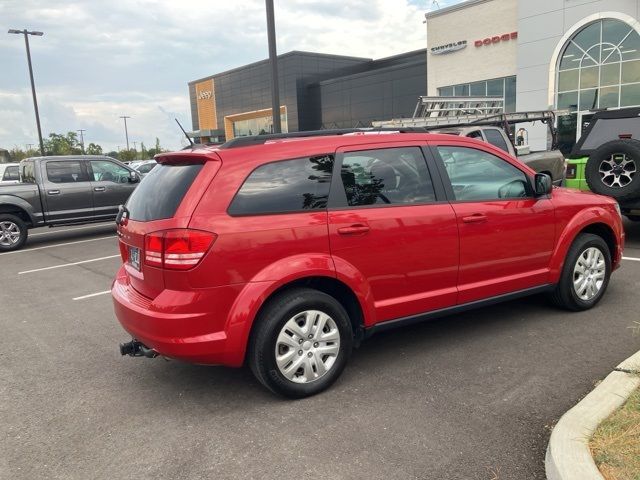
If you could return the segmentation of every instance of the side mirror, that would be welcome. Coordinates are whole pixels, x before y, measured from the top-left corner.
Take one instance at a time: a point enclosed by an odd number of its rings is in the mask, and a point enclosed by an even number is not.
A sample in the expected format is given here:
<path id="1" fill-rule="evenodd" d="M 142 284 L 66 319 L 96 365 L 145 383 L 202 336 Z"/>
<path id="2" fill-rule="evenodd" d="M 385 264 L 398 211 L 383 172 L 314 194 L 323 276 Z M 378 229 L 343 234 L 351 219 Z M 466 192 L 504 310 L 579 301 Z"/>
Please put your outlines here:
<path id="1" fill-rule="evenodd" d="M 129 183 L 136 183 L 140 181 L 140 177 L 136 172 L 132 171 L 130 171 L 129 174 Z"/>
<path id="2" fill-rule="evenodd" d="M 536 173 L 534 179 L 534 188 L 536 196 L 544 196 L 550 194 L 552 190 L 552 183 L 551 178 L 548 174 L 540 173 Z"/>

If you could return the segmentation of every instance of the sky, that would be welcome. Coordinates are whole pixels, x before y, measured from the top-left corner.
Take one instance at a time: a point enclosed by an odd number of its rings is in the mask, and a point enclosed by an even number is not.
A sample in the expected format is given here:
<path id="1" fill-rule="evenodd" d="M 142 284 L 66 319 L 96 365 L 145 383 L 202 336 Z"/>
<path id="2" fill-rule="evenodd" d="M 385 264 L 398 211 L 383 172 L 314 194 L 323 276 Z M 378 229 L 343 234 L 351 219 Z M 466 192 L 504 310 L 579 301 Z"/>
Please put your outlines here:
<path id="1" fill-rule="evenodd" d="M 269 57 L 264 0 L 92 0 L 0 0 L 0 149 L 38 143 L 23 36 L 6 34 L 8 29 L 27 29 L 45 32 L 43 37 L 29 37 L 43 135 L 84 129 L 85 143 L 96 142 L 107 151 L 125 148 L 124 126 L 120 116 L 128 115 L 130 147 L 143 141 L 147 147 L 153 146 L 157 136 L 164 148 L 177 149 L 187 143 L 174 121 L 174 117 L 191 131 L 187 82 Z M 274 0 L 278 54 L 298 50 L 378 58 L 426 47 L 426 31 L 423 24 L 424 13 L 436 7 L 432 0 Z M 462 0 L 437 0 L 441 8 Z"/>

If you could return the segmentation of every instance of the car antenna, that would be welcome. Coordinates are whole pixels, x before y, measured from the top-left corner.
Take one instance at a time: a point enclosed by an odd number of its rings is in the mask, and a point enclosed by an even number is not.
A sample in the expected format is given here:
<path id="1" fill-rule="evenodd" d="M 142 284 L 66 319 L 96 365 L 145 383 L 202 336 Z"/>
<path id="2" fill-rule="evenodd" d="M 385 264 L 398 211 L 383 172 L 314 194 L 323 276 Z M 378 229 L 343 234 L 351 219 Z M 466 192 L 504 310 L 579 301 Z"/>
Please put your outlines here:
<path id="1" fill-rule="evenodd" d="M 180 123 L 177 118 L 174 118 L 174 119 L 182 131 L 192 147 L 194 146 L 194 144 L 190 137 L 189 137 L 187 133 Z"/>

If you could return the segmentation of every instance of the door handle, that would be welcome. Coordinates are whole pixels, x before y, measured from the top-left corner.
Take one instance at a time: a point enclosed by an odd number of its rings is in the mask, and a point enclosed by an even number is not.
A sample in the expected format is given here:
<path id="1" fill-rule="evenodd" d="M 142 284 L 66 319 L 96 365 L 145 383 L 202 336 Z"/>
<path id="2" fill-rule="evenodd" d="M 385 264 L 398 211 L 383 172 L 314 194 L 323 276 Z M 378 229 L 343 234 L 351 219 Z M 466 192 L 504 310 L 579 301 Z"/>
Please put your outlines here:
<path id="1" fill-rule="evenodd" d="M 106 188 L 104 187 L 94 187 L 94 191 L 98 192 L 102 192 L 106 190 Z"/>
<path id="2" fill-rule="evenodd" d="M 478 223 L 487 222 L 487 216 L 483 214 L 477 213 L 470 216 L 464 217 L 462 219 L 463 223 Z"/>
<path id="3" fill-rule="evenodd" d="M 338 233 L 341 235 L 355 235 L 364 234 L 370 231 L 370 226 L 359 224 L 356 225 L 352 225 L 347 227 L 341 227 L 337 229 Z"/>
<path id="4" fill-rule="evenodd" d="M 47 193 L 50 195 L 56 195 L 60 194 L 60 190 L 49 190 Z"/>

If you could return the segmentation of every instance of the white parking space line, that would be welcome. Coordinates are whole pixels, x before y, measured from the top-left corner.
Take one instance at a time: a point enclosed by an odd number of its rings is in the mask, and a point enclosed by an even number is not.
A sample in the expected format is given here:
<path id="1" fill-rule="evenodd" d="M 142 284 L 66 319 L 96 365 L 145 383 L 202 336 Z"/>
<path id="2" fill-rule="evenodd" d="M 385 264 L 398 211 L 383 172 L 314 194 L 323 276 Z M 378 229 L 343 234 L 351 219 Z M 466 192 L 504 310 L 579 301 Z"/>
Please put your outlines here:
<path id="1" fill-rule="evenodd" d="M 116 235 L 110 235 L 112 236 L 82 240 L 78 241 L 61 243 L 32 248 L 19 250 L 8 252 L 0 253 L 0 256 L 9 255 L 13 254 L 26 253 L 36 250 L 51 248 L 62 246 L 71 245 L 102 240 L 116 238 Z"/>
<path id="2" fill-rule="evenodd" d="M 120 257 L 120 253 L 115 255 L 107 256 L 98 258 L 69 263 L 65 264 L 57 265 L 35 269 L 24 271 L 18 272 L 19 275 L 37 272 L 55 269 L 84 264 L 89 263 Z"/>
<path id="3" fill-rule="evenodd" d="M 624 260 L 628 260 L 640 262 L 640 258 L 632 257 L 624 257 L 623 255 L 622 259 Z"/>
<path id="4" fill-rule="evenodd" d="M 73 298 L 72 300 L 74 301 L 81 300 L 94 297 L 103 295 L 108 294 L 112 291 L 110 290 L 105 290 L 107 291 L 98 292 Z"/>
<path id="5" fill-rule="evenodd" d="M 104 227 L 111 225 L 115 228 L 115 224 L 112 222 L 107 223 L 103 223 L 85 226 L 74 228 L 67 229 L 63 229 L 51 228 L 49 231 L 29 234 L 29 237 L 39 236 L 65 232 L 70 232 L 93 228 Z"/>

